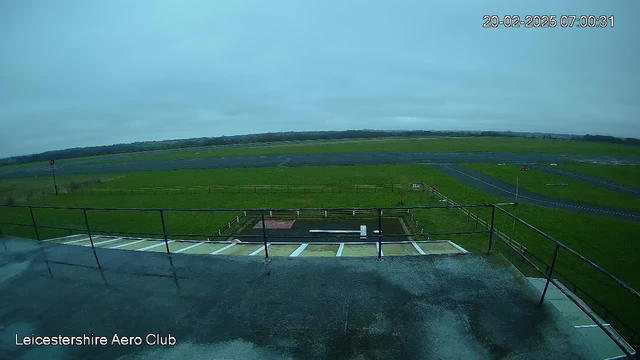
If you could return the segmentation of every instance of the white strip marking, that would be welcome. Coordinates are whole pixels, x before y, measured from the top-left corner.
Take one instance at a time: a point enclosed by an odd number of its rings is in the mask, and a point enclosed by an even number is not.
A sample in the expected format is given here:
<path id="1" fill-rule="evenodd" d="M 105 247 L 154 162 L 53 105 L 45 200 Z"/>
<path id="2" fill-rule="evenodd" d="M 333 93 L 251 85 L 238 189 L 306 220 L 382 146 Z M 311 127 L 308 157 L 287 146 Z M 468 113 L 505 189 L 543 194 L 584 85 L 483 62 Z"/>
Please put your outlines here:
<path id="1" fill-rule="evenodd" d="M 380 250 L 380 244 L 378 243 L 376 243 L 376 250 L 377 254 L 379 251 L 380 255 L 380 256 L 384 256 L 384 254 L 382 250 L 381 248 Z"/>
<path id="2" fill-rule="evenodd" d="M 114 238 L 116 239 L 112 239 L 95 243 L 94 242 L 94 246 L 110 243 L 120 240 L 122 238 Z M 86 246 L 91 246 L 91 244 L 87 245 L 83 245 Z"/>
<path id="3" fill-rule="evenodd" d="M 209 254 L 211 255 L 215 255 L 232 247 L 237 244 L 234 242 L 215 251 Z"/>
<path id="4" fill-rule="evenodd" d="M 62 244 L 71 244 L 84 241 L 89 240 L 89 237 L 86 237 L 86 238 L 65 242 Z"/>
<path id="5" fill-rule="evenodd" d="M 589 328 L 600 327 L 596 324 L 591 324 L 589 325 L 579 325 L 573 327 L 575 328 Z M 612 326 L 609 324 L 602 324 L 602 326 Z"/>
<path id="6" fill-rule="evenodd" d="M 415 241 L 413 241 L 411 242 L 414 247 L 419 254 L 422 255 L 426 255 L 424 251 L 419 247 Z"/>
<path id="7" fill-rule="evenodd" d="M 42 241 L 59 241 L 73 237 L 76 237 L 80 235 L 76 234 L 74 235 L 70 235 L 62 237 L 57 238 L 53 238 L 44 240 Z"/>
<path id="8" fill-rule="evenodd" d="M 155 248 L 161 246 L 165 245 L 165 242 L 160 242 L 160 243 L 148 246 L 143 248 L 137 249 L 134 251 L 144 251 Z M 173 240 L 169 240 L 168 242 L 167 240 L 167 244 L 174 242 Z"/>
<path id="9" fill-rule="evenodd" d="M 261 247 L 250 254 L 248 255 L 250 256 L 254 256 L 258 254 L 263 251 L 264 251 L 264 246 Z M 272 244 L 267 244 L 267 249 L 270 245 Z"/>
<path id="10" fill-rule="evenodd" d="M 343 243 L 341 243 L 339 247 L 337 252 L 336 257 L 341 257 L 344 249 L 345 244 Z"/>
<path id="11" fill-rule="evenodd" d="M 298 257 L 306 248 L 309 244 L 307 243 L 302 243 L 291 255 L 290 253 L 290 257 Z"/>
<path id="12" fill-rule="evenodd" d="M 464 254 L 468 253 L 468 251 L 456 244 L 448 240 L 447 241 L 448 243 L 460 251 Z"/>
<path id="13" fill-rule="evenodd" d="M 124 247 L 138 243 L 145 241 L 147 240 L 136 240 L 138 241 L 134 241 L 127 243 L 118 245 L 110 247 L 108 248 L 111 249 L 116 249 Z"/>
<path id="14" fill-rule="evenodd" d="M 184 248 L 178 250 L 173 253 L 181 253 L 190 249 L 194 248 L 203 244 L 205 242 L 200 242 L 195 244 L 194 244 Z"/>

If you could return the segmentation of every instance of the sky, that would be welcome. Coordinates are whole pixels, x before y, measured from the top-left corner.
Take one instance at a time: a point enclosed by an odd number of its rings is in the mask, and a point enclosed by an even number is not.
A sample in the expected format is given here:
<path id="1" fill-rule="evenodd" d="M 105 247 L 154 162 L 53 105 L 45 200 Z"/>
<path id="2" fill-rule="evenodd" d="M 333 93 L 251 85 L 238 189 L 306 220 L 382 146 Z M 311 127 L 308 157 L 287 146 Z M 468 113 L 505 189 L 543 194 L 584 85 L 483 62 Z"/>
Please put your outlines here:
<path id="1" fill-rule="evenodd" d="M 324 0 L 320 1 L 240 0 L 222 1 L 94 0 L 2 0 L 0 8 L 0 158 L 66 148 L 141 141 L 285 131 L 366 129 L 431 130 L 497 130 L 609 135 L 640 138 L 640 49 L 637 0 L 439 1 Z M 614 15 L 614 28 L 483 28 L 483 15 L 513 15 Z"/>

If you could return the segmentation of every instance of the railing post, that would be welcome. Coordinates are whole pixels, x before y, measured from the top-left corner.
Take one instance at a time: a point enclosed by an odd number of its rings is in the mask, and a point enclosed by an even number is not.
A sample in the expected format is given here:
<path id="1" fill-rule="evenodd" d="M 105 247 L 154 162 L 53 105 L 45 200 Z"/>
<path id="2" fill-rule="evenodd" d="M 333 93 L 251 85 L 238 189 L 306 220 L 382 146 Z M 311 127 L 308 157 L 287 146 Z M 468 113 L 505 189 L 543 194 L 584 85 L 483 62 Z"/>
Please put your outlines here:
<path id="1" fill-rule="evenodd" d="M 557 243 L 555 249 L 555 250 L 552 262 L 546 277 L 547 279 L 542 295 L 539 302 L 539 305 L 542 305 L 544 299 L 552 276 L 555 265 L 557 258 L 559 247 Z"/>
<path id="2" fill-rule="evenodd" d="M 379 208 L 378 211 L 378 259 L 380 259 L 382 255 L 382 209 Z"/>
<path id="3" fill-rule="evenodd" d="M 40 241 L 41 240 L 39 234 L 36 223 L 32 208 L 31 205 L 29 208 L 32 220 L 33 225 L 36 235 L 38 241 Z"/>
<path id="4" fill-rule="evenodd" d="M 263 238 L 264 244 L 265 258 L 268 258 L 268 246 L 267 241 L 266 228 L 264 212 L 262 212 L 261 216 L 262 222 L 262 226 Z"/>
<path id="5" fill-rule="evenodd" d="M 493 235 L 494 233 L 494 228 L 495 210 L 495 205 L 492 205 L 491 223 L 490 228 L 490 235 L 488 249 L 488 253 L 491 251 Z"/>
<path id="6" fill-rule="evenodd" d="M 161 219 L 163 234 L 165 242 L 166 250 L 167 254 L 170 254 L 170 252 L 168 244 L 168 239 L 166 231 L 165 222 L 163 212 L 165 210 L 161 209 L 159 210 Z"/>
<path id="7" fill-rule="evenodd" d="M 95 250 L 94 244 L 93 242 L 89 224 L 87 214 L 86 208 L 83 208 L 83 213 L 87 230 L 92 248 L 93 249 Z"/>

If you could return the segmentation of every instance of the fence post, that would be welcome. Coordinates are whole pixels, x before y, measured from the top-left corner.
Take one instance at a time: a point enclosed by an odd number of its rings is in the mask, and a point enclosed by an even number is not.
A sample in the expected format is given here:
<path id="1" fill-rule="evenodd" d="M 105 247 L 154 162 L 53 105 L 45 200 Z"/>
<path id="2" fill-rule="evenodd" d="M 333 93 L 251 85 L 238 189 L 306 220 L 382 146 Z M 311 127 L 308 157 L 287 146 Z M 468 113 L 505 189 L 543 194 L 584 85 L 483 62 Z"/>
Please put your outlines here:
<path id="1" fill-rule="evenodd" d="M 38 241 L 40 241 L 41 240 L 39 234 L 36 223 L 32 208 L 31 205 L 29 208 L 32 220 L 32 221 L 36 235 Z"/>
<path id="2" fill-rule="evenodd" d="M 83 208 L 83 213 L 87 230 L 92 248 L 93 249 L 95 250 L 94 244 L 93 242 L 89 224 L 87 215 L 86 208 Z"/>
<path id="3" fill-rule="evenodd" d="M 554 268 L 557 258 L 559 247 L 557 243 L 555 249 L 555 250 L 553 258 L 551 265 L 547 274 L 547 277 L 544 289 L 541 297 L 538 305 L 542 305 L 544 299 L 553 273 Z"/>
<path id="4" fill-rule="evenodd" d="M 170 252 L 168 244 L 168 239 L 166 231 L 165 222 L 164 220 L 163 209 L 161 209 L 159 210 L 161 219 L 163 234 L 165 242 L 167 254 L 170 254 Z"/>
<path id="5" fill-rule="evenodd" d="M 268 246 L 267 241 L 266 228 L 264 212 L 263 211 L 261 215 L 262 221 L 262 226 L 263 238 L 264 244 L 265 258 L 268 258 Z"/>
<path id="6" fill-rule="evenodd" d="M 379 208 L 378 211 L 378 259 L 380 259 L 382 255 L 382 209 Z"/>
<path id="7" fill-rule="evenodd" d="M 494 228 L 495 210 L 495 205 L 492 205 L 491 225 L 490 228 L 490 236 L 489 240 L 488 253 L 491 251 L 493 235 L 494 233 Z"/>

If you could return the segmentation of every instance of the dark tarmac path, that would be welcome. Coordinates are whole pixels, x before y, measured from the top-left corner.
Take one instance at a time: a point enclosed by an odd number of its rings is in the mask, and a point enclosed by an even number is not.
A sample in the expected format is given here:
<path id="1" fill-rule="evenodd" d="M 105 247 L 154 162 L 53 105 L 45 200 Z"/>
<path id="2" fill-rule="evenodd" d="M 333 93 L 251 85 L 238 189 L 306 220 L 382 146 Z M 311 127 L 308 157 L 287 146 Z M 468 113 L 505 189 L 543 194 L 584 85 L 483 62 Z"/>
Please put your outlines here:
<path id="1" fill-rule="evenodd" d="M 636 222 L 640 222 L 640 212 L 630 210 L 598 206 L 589 204 L 553 198 L 524 190 L 519 188 L 518 202 L 551 208 L 571 211 L 585 214 L 609 217 L 616 219 Z M 454 165 L 446 165 L 430 164 L 430 167 L 443 172 L 459 181 L 495 196 L 499 196 L 510 201 L 515 201 L 515 186 L 469 169 Z"/>

